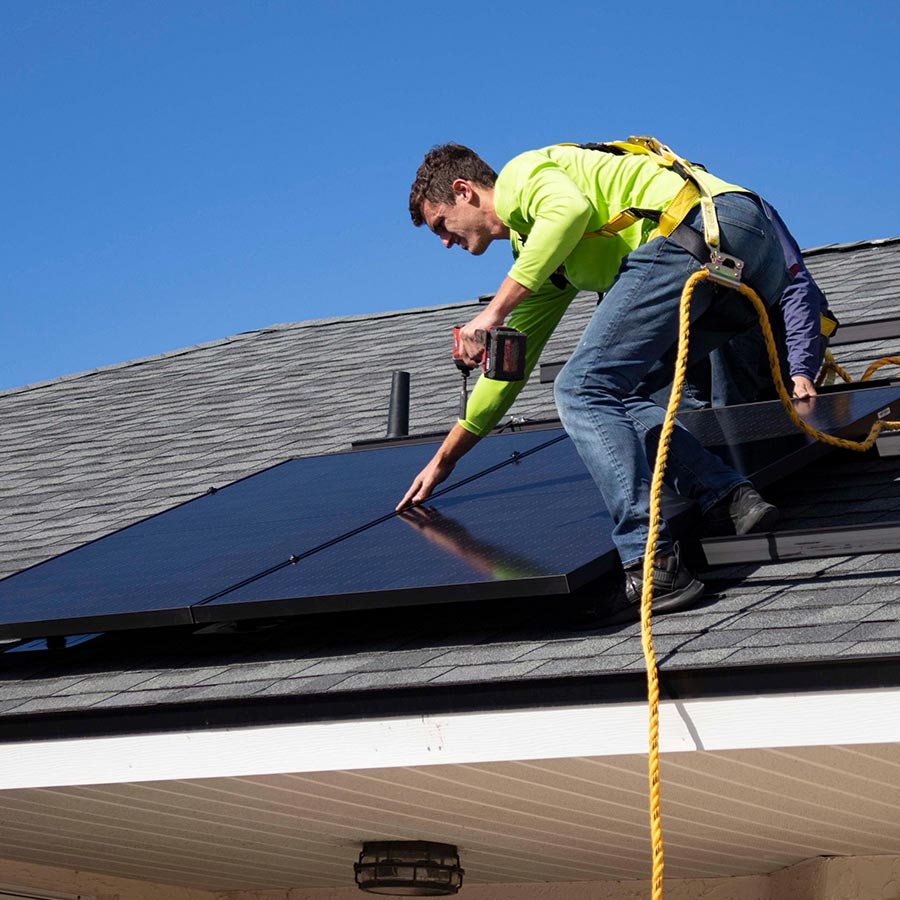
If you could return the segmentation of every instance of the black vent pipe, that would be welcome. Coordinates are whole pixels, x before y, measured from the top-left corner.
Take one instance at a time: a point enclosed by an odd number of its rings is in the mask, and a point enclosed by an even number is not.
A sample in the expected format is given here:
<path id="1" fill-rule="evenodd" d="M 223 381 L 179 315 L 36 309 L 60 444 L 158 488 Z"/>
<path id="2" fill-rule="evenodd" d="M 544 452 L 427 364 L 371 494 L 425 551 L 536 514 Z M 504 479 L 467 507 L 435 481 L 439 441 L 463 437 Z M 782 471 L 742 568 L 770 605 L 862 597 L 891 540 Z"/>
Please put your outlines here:
<path id="1" fill-rule="evenodd" d="M 392 374 L 392 381 L 389 408 L 387 438 L 396 438 L 408 436 L 409 431 L 410 376 L 407 371 L 394 370 Z"/>

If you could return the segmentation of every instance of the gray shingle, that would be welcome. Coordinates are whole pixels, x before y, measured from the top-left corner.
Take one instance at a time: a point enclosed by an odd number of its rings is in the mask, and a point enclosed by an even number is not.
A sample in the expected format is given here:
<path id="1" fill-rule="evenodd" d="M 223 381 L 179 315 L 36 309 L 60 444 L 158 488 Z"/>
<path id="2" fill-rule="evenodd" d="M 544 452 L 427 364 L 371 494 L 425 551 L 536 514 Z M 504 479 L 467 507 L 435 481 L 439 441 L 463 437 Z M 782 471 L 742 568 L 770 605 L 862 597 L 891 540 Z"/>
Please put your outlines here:
<path id="1" fill-rule="evenodd" d="M 657 665 L 662 672 L 668 669 L 684 669 L 713 666 L 727 661 L 731 662 L 732 657 L 737 651 L 733 646 L 692 650 L 679 648 L 677 652 L 657 654 Z"/>
<path id="2" fill-rule="evenodd" d="M 259 693 L 277 683 L 273 680 L 260 681 L 216 683 L 197 685 L 182 689 L 171 691 L 171 700 L 175 702 L 199 702 L 224 699 L 238 699 Z"/>
<path id="3" fill-rule="evenodd" d="M 849 604 L 844 605 L 792 608 L 783 606 L 776 608 L 769 606 L 746 613 L 739 621 L 738 627 L 764 629 L 773 628 L 782 629 L 798 626 L 807 626 L 857 622 L 867 614 L 877 609 L 877 605 Z"/>
<path id="4" fill-rule="evenodd" d="M 184 699 L 182 694 L 176 689 L 168 690 L 136 690 L 123 692 L 109 696 L 94 703 L 91 708 L 103 709 L 108 708 L 138 708 L 151 707 L 171 702 L 179 698 Z"/>
<path id="5" fill-rule="evenodd" d="M 587 657 L 592 657 L 609 652 L 627 640 L 627 634 L 592 635 L 586 632 L 583 638 L 563 640 L 543 644 L 522 656 L 522 661 Z"/>
<path id="6" fill-rule="evenodd" d="M 197 669 L 183 669 L 177 668 L 156 674 L 140 684 L 141 691 L 158 691 L 173 688 L 187 687 L 203 681 L 213 681 L 215 676 L 226 670 L 221 666 L 214 666 L 209 668 Z"/>
<path id="7" fill-rule="evenodd" d="M 29 679 L 26 683 L 28 692 L 27 697 L 49 697 L 57 693 L 67 691 L 72 687 L 84 681 L 84 676 L 74 675 L 68 675 L 55 678 L 39 678 Z M 0 699 L 6 699 L 15 696 L 19 696 L 20 687 L 22 683 L 6 682 L 0 686 Z"/>
<path id="8" fill-rule="evenodd" d="M 363 660 L 357 664 L 356 669 L 360 672 L 392 671 L 417 668 L 434 665 L 443 652 L 439 647 L 431 650 L 399 650 L 393 649 L 370 657 L 368 662 Z"/>
<path id="9" fill-rule="evenodd" d="M 9 706 L 6 711 L 12 712 L 17 715 L 24 714 L 54 712 L 61 712 L 88 707 L 116 695 L 107 691 L 106 693 L 87 693 L 72 695 L 61 695 L 50 697 L 40 697 L 20 703 L 9 701 L 17 705 Z"/>
<path id="10" fill-rule="evenodd" d="M 256 662 L 243 664 L 214 672 L 205 678 L 195 683 L 200 686 L 208 684 L 221 684 L 256 681 L 270 681 L 293 677 L 308 669 L 315 664 L 304 660 L 278 660 L 265 663 Z"/>
<path id="11" fill-rule="evenodd" d="M 338 683 L 337 689 L 342 691 L 369 690 L 421 685 L 430 683 L 438 680 L 440 676 L 451 670 L 440 667 L 429 667 L 423 670 L 412 669 L 405 671 L 377 671 L 360 673 L 349 676 Z"/>
<path id="12" fill-rule="evenodd" d="M 806 627 L 772 627 L 751 632 L 742 645 L 765 647 L 780 647 L 785 648 L 796 647 L 813 644 L 824 644 L 829 641 L 837 641 L 840 637 L 847 641 L 853 640 L 847 636 L 853 626 L 849 623 L 826 625 L 813 625 Z"/>
<path id="13" fill-rule="evenodd" d="M 613 656 L 604 654 L 596 657 L 574 657 L 562 659 L 554 659 L 543 664 L 529 673 L 530 677 L 578 676 L 631 670 L 643 664 L 643 658 L 641 654 L 632 652 L 626 655 Z"/>
<path id="14" fill-rule="evenodd" d="M 729 665 L 769 663 L 840 656 L 855 647 L 853 641 L 843 641 L 839 642 L 830 641 L 796 644 L 738 647 L 728 658 Z"/>
<path id="15" fill-rule="evenodd" d="M 478 645 L 468 648 L 459 648 L 438 656 L 431 661 L 433 665 L 450 667 L 457 666 L 465 666 L 497 663 L 516 660 L 520 658 L 525 659 L 531 651 L 538 649 L 542 645 L 535 643 L 494 643 Z"/>
<path id="16" fill-rule="evenodd" d="M 434 678 L 428 680 L 432 683 L 438 684 L 447 683 L 460 683 L 477 681 L 518 678 L 531 672 L 540 666 L 540 661 L 534 660 L 533 661 L 513 663 L 491 663 L 479 665 L 458 666 Z"/>
<path id="17" fill-rule="evenodd" d="M 890 640 L 895 642 L 900 641 L 900 620 L 896 619 L 892 621 L 868 622 L 861 623 L 842 635 L 843 640 L 869 641 L 876 639 Z"/>
<path id="18" fill-rule="evenodd" d="M 55 692 L 54 696 L 61 696 L 85 693 L 99 693 L 126 690 L 145 683 L 152 677 L 152 673 L 143 671 L 135 672 L 121 672 L 92 674 Z"/>
<path id="19" fill-rule="evenodd" d="M 324 693 L 340 685 L 349 677 L 344 674 L 333 674 L 314 677 L 298 677 L 276 682 L 268 686 L 261 692 L 261 696 L 275 696 L 292 695 L 300 696 Z"/>

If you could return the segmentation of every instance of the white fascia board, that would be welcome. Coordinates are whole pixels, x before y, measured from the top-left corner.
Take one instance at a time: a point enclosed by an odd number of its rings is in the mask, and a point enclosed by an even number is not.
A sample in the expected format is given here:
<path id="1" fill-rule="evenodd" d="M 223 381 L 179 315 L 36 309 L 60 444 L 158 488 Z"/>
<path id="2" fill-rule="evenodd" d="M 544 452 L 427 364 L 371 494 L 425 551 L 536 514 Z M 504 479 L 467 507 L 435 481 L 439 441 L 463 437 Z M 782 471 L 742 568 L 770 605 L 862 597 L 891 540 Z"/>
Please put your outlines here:
<path id="1" fill-rule="evenodd" d="M 639 702 L 604 705 L 403 717 L 93 738 L 66 739 L 0 744 L 0 789 L 7 789 L 170 780 L 560 758 L 622 756 L 647 752 L 647 706 Z M 660 750 L 664 753 L 800 746 L 894 743 L 900 741 L 900 688 L 728 697 L 660 702 Z"/>

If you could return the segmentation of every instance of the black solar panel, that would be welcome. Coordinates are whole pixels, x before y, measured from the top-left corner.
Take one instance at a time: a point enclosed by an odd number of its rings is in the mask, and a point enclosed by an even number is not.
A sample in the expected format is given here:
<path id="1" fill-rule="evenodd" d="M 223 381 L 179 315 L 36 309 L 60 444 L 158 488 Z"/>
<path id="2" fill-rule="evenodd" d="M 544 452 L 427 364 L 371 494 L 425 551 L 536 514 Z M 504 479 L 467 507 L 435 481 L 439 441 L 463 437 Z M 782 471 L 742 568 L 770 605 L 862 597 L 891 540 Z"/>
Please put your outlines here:
<path id="1" fill-rule="evenodd" d="M 601 498 L 569 439 L 562 431 L 542 433 L 548 445 L 513 464 L 449 491 L 422 509 L 383 521 L 293 564 L 289 564 L 193 610 L 199 622 L 249 616 L 293 614 L 325 610 L 457 600 L 469 597 L 487 598 L 568 592 L 613 566 L 616 558 L 610 536 L 610 519 Z"/>
<path id="2" fill-rule="evenodd" d="M 400 605 L 572 591 L 614 564 L 608 515 L 570 442 L 560 430 L 494 436 L 481 442 L 461 463 L 447 491 L 410 517 L 396 518 L 391 511 L 414 474 L 433 454 L 435 444 L 402 444 L 388 448 L 289 461 L 0 581 L 0 636 L 25 637 L 290 614 L 376 605 Z M 683 421 L 707 444 L 762 481 L 798 468 L 823 450 L 795 431 L 779 405 L 770 403 L 684 415 Z M 812 423 L 834 434 L 862 434 L 876 417 L 900 418 L 889 406 L 900 397 L 900 386 L 847 391 L 817 398 L 807 412 Z"/>
<path id="3" fill-rule="evenodd" d="M 387 512 L 402 497 L 412 476 L 434 453 L 434 444 L 291 460 L 155 516 L 0 581 L 0 636 L 39 636 L 116 628 L 191 623 L 191 606 Z M 524 452 L 546 440 L 545 434 L 515 434 L 481 442 L 457 469 L 457 481 L 506 459 L 513 451 Z"/>
<path id="4" fill-rule="evenodd" d="M 752 475 L 756 486 L 762 487 L 811 462 L 828 451 L 828 447 L 799 431 L 782 408 L 779 400 L 682 414 L 680 419 L 706 446 L 739 471 Z M 840 437 L 864 437 L 876 419 L 900 419 L 900 386 L 877 387 L 858 386 L 852 389 L 821 395 L 798 405 L 798 411 L 806 422 L 817 430 Z M 890 411 L 892 401 L 895 405 L 894 412 Z"/>

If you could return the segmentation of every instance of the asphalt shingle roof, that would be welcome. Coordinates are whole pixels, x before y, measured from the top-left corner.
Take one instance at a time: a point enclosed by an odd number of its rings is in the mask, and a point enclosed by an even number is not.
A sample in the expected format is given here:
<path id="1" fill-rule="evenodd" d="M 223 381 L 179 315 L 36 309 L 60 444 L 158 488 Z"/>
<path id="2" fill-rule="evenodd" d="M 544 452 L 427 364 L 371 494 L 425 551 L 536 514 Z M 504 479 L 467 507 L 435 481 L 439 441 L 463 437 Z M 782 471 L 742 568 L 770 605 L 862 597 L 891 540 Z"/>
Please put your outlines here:
<path id="1" fill-rule="evenodd" d="M 286 458 L 346 450 L 351 441 L 384 435 L 391 369 L 402 363 L 412 374 L 412 432 L 443 429 L 454 417 L 459 376 L 445 360 L 450 327 L 472 313 L 475 303 L 275 326 L 172 353 L 0 393 L 0 576 L 7 575 Z M 109 635 L 57 654 L 0 653 L 0 719 L 68 712 L 266 698 L 336 695 L 387 689 L 434 688 L 639 671 L 643 664 L 636 626 L 583 632 L 574 630 L 559 602 L 463 604 L 449 618 L 418 610 L 355 616 L 353 624 L 330 615 L 251 632 L 170 628 L 141 635 Z M 897 553 L 718 568 L 710 573 L 711 596 L 697 609 L 659 619 L 654 628 L 661 667 L 672 671 L 792 661 L 900 656 L 900 546 Z M 900 464 L 894 459 L 836 453 L 818 462 L 808 478 L 796 478 L 773 489 L 786 527 L 795 528 L 900 521 Z M 896 315 L 900 275 L 900 238 L 809 250 L 807 261 L 842 322 L 853 323 Z M 579 296 L 543 355 L 546 362 L 564 359 L 594 308 L 595 295 Z M 512 412 L 530 418 L 553 417 L 552 390 L 534 375 Z M 896 351 L 896 341 L 841 348 L 837 360 L 857 377 L 874 358 Z M 354 379 L 347 379 L 334 345 L 358 362 Z"/>

